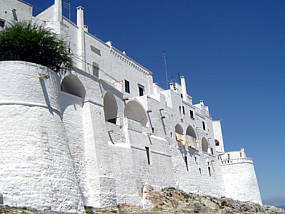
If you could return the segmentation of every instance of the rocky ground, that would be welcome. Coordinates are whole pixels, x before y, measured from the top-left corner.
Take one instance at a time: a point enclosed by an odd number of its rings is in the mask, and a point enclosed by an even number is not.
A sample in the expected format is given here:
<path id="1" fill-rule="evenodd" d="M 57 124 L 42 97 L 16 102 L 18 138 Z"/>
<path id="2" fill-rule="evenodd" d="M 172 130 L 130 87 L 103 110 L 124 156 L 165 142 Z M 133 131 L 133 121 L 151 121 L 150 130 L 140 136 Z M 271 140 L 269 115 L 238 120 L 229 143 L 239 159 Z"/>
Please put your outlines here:
<path id="1" fill-rule="evenodd" d="M 141 213 L 147 214 L 180 213 L 216 213 L 221 214 L 244 213 L 252 214 L 253 213 L 272 213 L 285 214 L 285 209 L 277 208 L 273 206 L 265 205 L 261 205 L 249 202 L 243 202 L 237 201 L 227 198 L 217 198 L 209 196 L 200 196 L 196 194 L 189 194 L 182 191 L 171 188 L 164 189 L 162 192 L 155 192 L 151 186 L 145 186 L 142 193 L 144 208 L 139 207 L 128 204 L 123 204 L 102 208 L 98 208 L 86 207 L 86 214 L 105 213 L 116 213 L 120 214 Z M 24 208 L 18 208 L 0 207 L 0 214 L 33 214 L 37 213 L 42 214 L 59 214 L 59 212 L 44 211 L 40 211 Z"/>

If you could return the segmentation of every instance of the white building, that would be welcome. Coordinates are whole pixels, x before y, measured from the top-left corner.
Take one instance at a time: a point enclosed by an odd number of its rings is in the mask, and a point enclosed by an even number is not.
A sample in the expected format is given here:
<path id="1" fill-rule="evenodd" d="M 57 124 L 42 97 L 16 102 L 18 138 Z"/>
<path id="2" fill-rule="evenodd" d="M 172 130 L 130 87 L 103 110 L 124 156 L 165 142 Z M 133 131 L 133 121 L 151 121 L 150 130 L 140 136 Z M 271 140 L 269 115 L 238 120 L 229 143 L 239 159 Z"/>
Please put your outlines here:
<path id="1" fill-rule="evenodd" d="M 192 98 L 187 94 L 185 78 L 181 76 L 181 83 L 170 84 L 170 90 L 164 90 L 154 83 L 151 72 L 112 46 L 111 42 L 104 42 L 88 33 L 88 29 L 84 24 L 83 7 L 77 7 L 77 25 L 62 16 L 62 1 L 58 0 L 51 6 L 37 16 L 32 18 L 32 6 L 20 0 L 0 0 L 0 28 L 13 20 L 30 20 L 44 24 L 63 36 L 70 45 L 76 68 L 61 76 L 43 66 L 32 63 L 19 61 L 0 61 L 0 192 L 3 196 L 3 205 L 32 207 L 42 210 L 48 209 L 69 212 L 83 212 L 83 206 L 98 207 L 122 203 L 130 203 L 142 206 L 141 190 L 144 185 L 148 184 L 159 190 L 165 187 L 175 187 L 189 192 L 220 197 L 224 196 L 244 201 L 251 201 L 262 204 L 252 159 L 246 157 L 244 150 L 225 153 L 220 121 L 212 121 L 208 107 L 202 102 L 193 105 Z"/>

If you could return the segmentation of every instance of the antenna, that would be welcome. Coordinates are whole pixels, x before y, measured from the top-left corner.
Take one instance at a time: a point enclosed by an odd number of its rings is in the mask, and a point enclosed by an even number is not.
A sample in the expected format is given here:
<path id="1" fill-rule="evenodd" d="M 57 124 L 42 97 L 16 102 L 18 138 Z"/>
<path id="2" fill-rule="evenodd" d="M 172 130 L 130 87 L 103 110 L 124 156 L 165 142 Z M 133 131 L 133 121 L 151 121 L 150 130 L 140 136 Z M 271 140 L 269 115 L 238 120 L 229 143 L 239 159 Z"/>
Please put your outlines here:
<path id="1" fill-rule="evenodd" d="M 166 55 L 164 49 L 163 51 L 163 55 L 162 56 L 164 59 L 165 67 L 166 81 L 166 91 L 168 88 L 168 81 L 167 72 L 166 59 Z"/>
<path id="2" fill-rule="evenodd" d="M 67 3 L 65 0 L 63 3 L 63 7 L 69 10 L 69 20 L 71 20 L 71 11 L 70 0 L 67 0 Z"/>

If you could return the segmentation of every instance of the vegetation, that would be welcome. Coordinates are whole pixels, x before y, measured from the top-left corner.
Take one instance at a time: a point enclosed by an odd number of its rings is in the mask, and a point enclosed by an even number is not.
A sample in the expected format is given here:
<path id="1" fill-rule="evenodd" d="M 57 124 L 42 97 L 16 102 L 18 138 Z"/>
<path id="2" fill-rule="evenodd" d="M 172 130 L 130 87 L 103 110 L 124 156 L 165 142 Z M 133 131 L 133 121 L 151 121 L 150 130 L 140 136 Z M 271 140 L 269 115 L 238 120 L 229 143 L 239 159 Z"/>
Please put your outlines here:
<path id="1" fill-rule="evenodd" d="M 72 60 L 70 52 L 68 47 L 65 41 L 61 39 L 54 33 L 50 30 L 41 25 L 33 24 L 30 22 L 23 21 L 21 22 L 16 22 L 7 26 L 2 30 L 0 32 L 0 61 L 7 60 L 19 60 L 31 62 L 43 65 L 47 67 L 56 72 L 61 72 L 66 70 L 72 67 Z"/>

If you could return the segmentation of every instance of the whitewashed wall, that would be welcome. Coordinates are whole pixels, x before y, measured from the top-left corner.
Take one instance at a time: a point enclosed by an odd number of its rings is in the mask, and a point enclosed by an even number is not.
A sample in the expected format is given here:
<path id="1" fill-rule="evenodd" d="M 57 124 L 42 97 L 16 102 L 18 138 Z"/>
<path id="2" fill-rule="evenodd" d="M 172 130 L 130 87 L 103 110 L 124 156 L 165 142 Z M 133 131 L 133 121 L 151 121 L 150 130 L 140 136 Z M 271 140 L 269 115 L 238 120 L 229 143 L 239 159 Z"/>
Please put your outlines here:
<path id="1" fill-rule="evenodd" d="M 0 165 L 0 191 L 3 195 L 4 201 L 4 205 L 25 207 L 29 206 L 41 210 L 53 210 L 67 212 L 83 212 L 83 203 L 77 181 L 75 175 L 63 124 L 61 119 L 62 115 L 58 102 L 60 92 L 59 87 L 60 79 L 56 74 L 45 67 L 31 63 L 12 61 L 0 62 L 0 84 L 1 88 L 0 101 L 0 119 L 1 123 L 0 136 L 0 154 L 1 158 Z M 44 80 L 39 80 L 39 74 L 47 74 L 51 78 Z"/>

